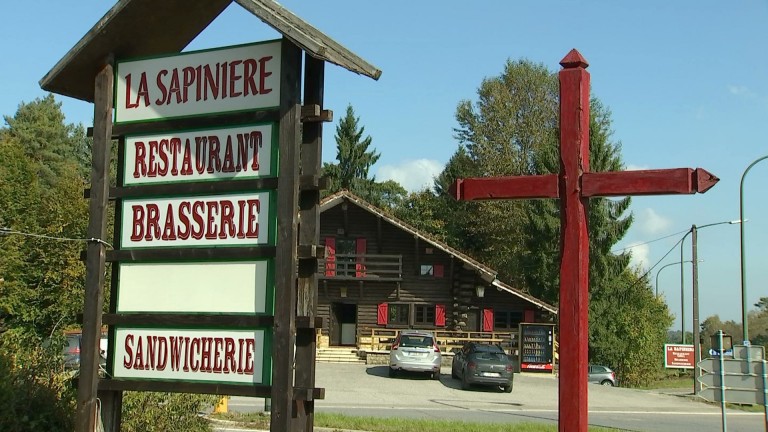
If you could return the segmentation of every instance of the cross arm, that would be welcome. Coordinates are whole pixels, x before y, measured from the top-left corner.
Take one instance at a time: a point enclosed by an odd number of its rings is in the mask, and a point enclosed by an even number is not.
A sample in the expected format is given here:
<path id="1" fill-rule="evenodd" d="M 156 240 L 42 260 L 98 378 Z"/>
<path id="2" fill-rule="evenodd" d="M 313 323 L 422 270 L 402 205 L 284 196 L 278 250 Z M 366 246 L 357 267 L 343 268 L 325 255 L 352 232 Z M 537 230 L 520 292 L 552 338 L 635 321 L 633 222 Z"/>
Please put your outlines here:
<path id="1" fill-rule="evenodd" d="M 456 200 L 483 200 L 517 198 L 558 198 L 558 178 L 556 174 L 520 176 L 457 179 L 451 186 L 449 192 Z"/>
<path id="2" fill-rule="evenodd" d="M 597 196 L 655 195 L 670 194 L 683 194 L 704 193 L 718 182 L 719 178 L 701 168 L 693 169 L 687 168 L 670 169 L 584 173 L 582 177 L 582 195 L 586 197 Z"/>

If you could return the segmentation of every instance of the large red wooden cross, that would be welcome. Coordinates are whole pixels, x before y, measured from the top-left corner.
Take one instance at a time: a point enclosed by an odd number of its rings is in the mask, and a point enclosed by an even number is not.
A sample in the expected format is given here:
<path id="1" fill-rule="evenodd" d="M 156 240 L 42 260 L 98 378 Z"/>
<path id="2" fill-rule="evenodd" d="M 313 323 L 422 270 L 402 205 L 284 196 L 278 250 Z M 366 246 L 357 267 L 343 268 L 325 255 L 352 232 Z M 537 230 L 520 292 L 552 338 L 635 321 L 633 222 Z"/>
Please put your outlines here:
<path id="1" fill-rule="evenodd" d="M 560 356 L 559 365 L 559 432 L 586 432 L 588 424 L 587 375 L 588 357 L 588 284 L 589 244 L 587 224 L 587 204 L 590 197 L 703 193 L 713 186 L 719 179 L 705 170 L 685 168 L 618 172 L 589 172 L 589 74 L 586 70 L 588 63 L 576 49 L 570 51 L 560 63 L 563 68 L 559 73 L 560 93 L 560 174 L 462 179 L 456 181 L 452 188 L 455 198 L 461 200 L 478 200 L 528 198 L 559 198 L 561 214 L 561 251 L 559 317 Z"/>

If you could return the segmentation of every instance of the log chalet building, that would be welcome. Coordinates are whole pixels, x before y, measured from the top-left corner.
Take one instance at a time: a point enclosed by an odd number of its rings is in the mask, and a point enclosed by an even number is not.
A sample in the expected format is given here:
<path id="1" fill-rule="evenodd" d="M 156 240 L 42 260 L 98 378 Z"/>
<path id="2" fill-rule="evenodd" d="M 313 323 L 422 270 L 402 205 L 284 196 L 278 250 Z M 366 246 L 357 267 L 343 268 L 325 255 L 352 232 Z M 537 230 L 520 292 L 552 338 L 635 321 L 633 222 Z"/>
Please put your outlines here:
<path id="1" fill-rule="evenodd" d="M 379 329 L 422 329 L 437 332 L 465 332 L 482 337 L 484 333 L 498 332 L 517 333 L 519 323 L 553 323 L 558 309 L 496 279 L 496 271 L 401 221 L 347 191 L 340 191 L 321 200 L 320 243 L 326 247 L 326 255 L 319 264 L 318 302 L 317 315 L 323 318 L 323 327 L 319 335 L 321 346 L 346 346 L 372 350 L 371 338 Z"/>

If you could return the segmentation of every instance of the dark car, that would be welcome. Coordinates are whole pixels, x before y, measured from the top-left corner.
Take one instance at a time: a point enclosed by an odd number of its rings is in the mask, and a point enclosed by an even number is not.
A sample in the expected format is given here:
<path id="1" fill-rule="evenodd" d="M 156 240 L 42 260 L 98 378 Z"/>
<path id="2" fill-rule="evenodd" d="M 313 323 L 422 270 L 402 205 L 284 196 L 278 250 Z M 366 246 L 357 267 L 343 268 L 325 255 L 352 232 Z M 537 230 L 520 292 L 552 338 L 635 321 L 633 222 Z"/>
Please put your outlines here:
<path id="1" fill-rule="evenodd" d="M 78 331 L 76 332 L 65 332 L 66 343 L 65 344 L 62 351 L 65 369 L 75 371 L 80 369 L 80 358 L 82 333 Z M 106 358 L 107 338 L 106 334 L 102 334 L 100 341 L 100 352 L 99 369 L 104 370 L 106 366 Z"/>
<path id="2" fill-rule="evenodd" d="M 588 367 L 588 382 L 597 383 L 604 386 L 617 386 L 616 373 L 611 369 L 605 366 L 597 365 L 591 365 L 591 363 Z"/>
<path id="3" fill-rule="evenodd" d="M 455 353 L 452 363 L 452 377 L 461 380 L 462 388 L 466 390 L 474 384 L 499 387 L 505 392 L 510 393 L 513 387 L 514 371 L 514 364 L 501 347 L 494 345 L 471 342 L 464 345 L 462 349 Z"/>

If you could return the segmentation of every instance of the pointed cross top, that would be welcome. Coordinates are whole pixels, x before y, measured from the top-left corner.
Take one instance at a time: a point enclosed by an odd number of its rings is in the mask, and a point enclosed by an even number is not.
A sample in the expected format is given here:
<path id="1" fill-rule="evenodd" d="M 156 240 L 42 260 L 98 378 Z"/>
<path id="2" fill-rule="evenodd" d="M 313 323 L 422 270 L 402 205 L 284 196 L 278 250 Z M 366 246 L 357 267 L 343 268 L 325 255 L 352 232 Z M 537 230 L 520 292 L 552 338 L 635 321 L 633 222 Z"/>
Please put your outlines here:
<path id="1" fill-rule="evenodd" d="M 566 69 L 577 68 L 587 68 L 589 65 L 585 58 L 574 48 L 558 63 Z"/>

